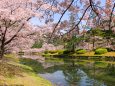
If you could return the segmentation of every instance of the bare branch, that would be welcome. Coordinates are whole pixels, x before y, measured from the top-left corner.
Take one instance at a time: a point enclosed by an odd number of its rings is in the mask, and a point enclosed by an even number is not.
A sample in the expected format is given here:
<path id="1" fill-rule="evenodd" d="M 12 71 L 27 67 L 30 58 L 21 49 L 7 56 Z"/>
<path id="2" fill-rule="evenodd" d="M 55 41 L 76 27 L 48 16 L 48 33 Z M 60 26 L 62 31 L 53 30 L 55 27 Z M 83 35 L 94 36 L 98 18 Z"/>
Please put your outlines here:
<path id="1" fill-rule="evenodd" d="M 82 16 L 77 24 L 68 32 L 66 34 L 70 33 L 72 31 L 77 27 L 78 27 L 78 26 L 82 20 L 84 16 L 88 9 L 89 9 L 90 5 L 85 9 L 85 10 L 83 14 L 82 15 Z"/>
<path id="2" fill-rule="evenodd" d="M 109 23 L 109 30 L 111 30 L 111 25 L 113 12 L 115 7 L 115 2 L 111 12 Z"/>
<path id="3" fill-rule="evenodd" d="M 61 21 L 61 20 L 66 12 L 71 6 L 73 4 L 74 0 L 72 0 L 68 7 L 66 9 L 62 14 L 58 22 L 55 26 L 52 33 L 51 34 L 50 39 L 51 39 L 57 27 Z"/>
<path id="4" fill-rule="evenodd" d="M 22 29 L 25 24 L 26 23 L 23 23 L 16 33 L 7 41 L 6 40 L 5 45 L 9 44 L 18 34 Z M 28 21 L 33 17 L 30 17 L 26 20 Z"/>

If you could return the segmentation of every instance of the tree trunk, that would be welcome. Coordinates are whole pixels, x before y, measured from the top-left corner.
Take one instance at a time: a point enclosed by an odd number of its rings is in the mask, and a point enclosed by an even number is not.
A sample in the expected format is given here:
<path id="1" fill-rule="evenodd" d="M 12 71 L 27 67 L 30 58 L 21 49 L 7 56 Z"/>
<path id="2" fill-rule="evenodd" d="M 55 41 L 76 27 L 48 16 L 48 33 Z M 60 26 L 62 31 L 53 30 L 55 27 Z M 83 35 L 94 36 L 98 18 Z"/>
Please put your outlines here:
<path id="1" fill-rule="evenodd" d="M 0 59 L 2 59 L 4 55 L 5 50 L 4 49 L 4 45 L 1 45 L 0 49 L 1 47 L 0 52 Z"/>
<path id="2" fill-rule="evenodd" d="M 93 51 L 95 48 L 95 40 L 93 38 Z"/>
<path id="3" fill-rule="evenodd" d="M 75 52 L 75 44 L 73 42 L 72 46 L 72 50 L 70 51 Z"/>

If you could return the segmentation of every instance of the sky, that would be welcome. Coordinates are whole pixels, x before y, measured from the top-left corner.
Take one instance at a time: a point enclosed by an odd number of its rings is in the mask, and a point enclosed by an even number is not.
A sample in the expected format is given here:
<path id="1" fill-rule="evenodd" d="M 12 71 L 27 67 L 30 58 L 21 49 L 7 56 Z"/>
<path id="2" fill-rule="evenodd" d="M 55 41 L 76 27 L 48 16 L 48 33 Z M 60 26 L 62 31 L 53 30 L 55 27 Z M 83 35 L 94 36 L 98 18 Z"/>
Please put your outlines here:
<path id="1" fill-rule="evenodd" d="M 43 20 L 39 20 L 39 19 L 35 17 L 33 18 L 32 18 L 30 22 L 31 22 L 32 25 L 44 25 L 45 20 L 41 19 Z M 60 15 L 59 14 L 55 14 L 54 17 L 54 22 L 58 22 L 58 21 L 60 17 Z M 63 16 L 62 21 L 65 20 L 69 19 L 69 15 L 68 17 L 69 13 L 67 13 Z"/>
<path id="2" fill-rule="evenodd" d="M 31 22 L 32 25 L 36 25 L 41 26 L 45 24 L 45 22 L 44 24 L 45 20 L 38 20 L 40 19 L 33 17 L 35 18 L 32 18 L 30 22 Z M 64 20 L 68 20 L 69 18 L 69 12 L 66 12 L 62 19 L 62 22 Z M 54 17 L 54 22 L 58 22 L 58 21 L 60 17 L 60 15 L 59 14 L 55 14 Z M 106 0 L 100 0 L 104 3 L 100 4 L 103 6 L 104 5 Z M 82 23 L 83 24 L 85 24 L 84 20 Z M 78 15 L 81 16 L 81 14 Z"/>

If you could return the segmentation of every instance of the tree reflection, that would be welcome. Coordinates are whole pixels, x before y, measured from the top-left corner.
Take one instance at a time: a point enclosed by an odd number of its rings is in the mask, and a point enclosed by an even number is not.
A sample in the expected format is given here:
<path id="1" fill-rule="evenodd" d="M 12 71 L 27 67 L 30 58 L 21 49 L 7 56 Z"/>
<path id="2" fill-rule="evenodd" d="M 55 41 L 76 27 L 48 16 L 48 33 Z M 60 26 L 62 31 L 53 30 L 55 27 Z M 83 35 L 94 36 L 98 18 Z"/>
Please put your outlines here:
<path id="1" fill-rule="evenodd" d="M 106 69 L 106 70 L 108 74 L 113 76 L 114 78 L 115 76 L 115 64 L 108 64 L 107 68 Z"/>
<path id="2" fill-rule="evenodd" d="M 71 60 L 67 61 L 69 60 L 64 60 L 66 64 L 67 63 L 69 64 L 67 65 L 66 65 L 63 71 L 64 77 L 65 75 L 65 80 L 67 81 L 70 86 L 74 86 L 75 85 L 76 86 L 78 83 L 80 79 L 80 74 L 78 74 L 79 68 L 78 70 L 78 65 L 76 65 L 74 60 L 69 61 Z"/>
<path id="3" fill-rule="evenodd" d="M 45 72 L 47 72 L 53 75 L 54 73 L 55 75 L 55 72 L 60 71 L 62 72 L 58 74 L 61 74 L 62 76 L 61 78 L 61 76 L 57 78 L 60 78 L 66 82 L 68 82 L 66 83 L 68 84 L 64 83 L 65 84 L 68 86 L 84 86 L 84 84 L 88 86 L 111 86 L 115 85 L 115 64 L 109 63 L 107 62 L 94 60 L 89 62 L 90 61 L 83 60 L 85 61 L 78 59 L 77 60 L 72 58 L 70 59 L 63 59 L 64 63 L 63 61 L 63 64 L 57 63 L 59 64 L 54 64 L 53 66 L 49 67 L 46 69 L 45 68 Z M 59 76 L 58 75 L 56 72 L 57 75 L 55 76 Z M 55 77 L 54 78 L 55 80 Z"/>

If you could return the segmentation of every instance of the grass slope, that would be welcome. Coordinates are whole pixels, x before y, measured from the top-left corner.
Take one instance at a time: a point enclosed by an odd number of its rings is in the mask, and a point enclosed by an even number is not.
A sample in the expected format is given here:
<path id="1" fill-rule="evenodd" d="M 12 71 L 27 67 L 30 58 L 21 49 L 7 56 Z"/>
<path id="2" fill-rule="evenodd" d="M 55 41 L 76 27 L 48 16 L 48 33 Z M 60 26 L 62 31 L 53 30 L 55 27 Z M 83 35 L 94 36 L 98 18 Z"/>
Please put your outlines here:
<path id="1" fill-rule="evenodd" d="M 38 75 L 35 72 L 31 66 L 31 65 L 29 66 L 21 64 L 20 65 L 20 60 L 13 55 L 6 55 L 6 57 L 1 61 L 0 62 L 0 86 L 4 86 L 5 85 L 12 86 L 10 85 L 14 86 L 18 85 L 19 86 L 52 86 L 50 82 L 42 78 Z"/>

